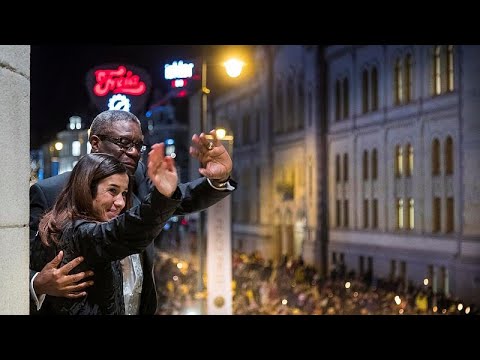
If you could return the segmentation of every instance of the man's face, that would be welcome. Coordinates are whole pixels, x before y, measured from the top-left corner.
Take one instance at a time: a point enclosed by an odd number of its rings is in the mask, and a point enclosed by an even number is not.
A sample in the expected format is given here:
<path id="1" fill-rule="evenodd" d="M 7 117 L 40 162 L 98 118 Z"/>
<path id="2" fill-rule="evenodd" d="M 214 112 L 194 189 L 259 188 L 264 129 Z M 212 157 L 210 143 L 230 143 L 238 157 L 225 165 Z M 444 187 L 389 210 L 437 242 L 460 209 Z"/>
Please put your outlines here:
<path id="1" fill-rule="evenodd" d="M 106 153 L 113 155 L 125 165 L 127 169 L 132 175 L 134 174 L 141 156 L 140 148 L 143 143 L 143 135 L 140 127 L 138 123 L 134 121 L 119 121 L 114 123 L 105 134 L 97 134 L 91 138 L 92 151 Z M 129 148 L 128 145 L 136 145 Z M 122 146 L 122 144 L 127 144 L 127 146 Z"/>

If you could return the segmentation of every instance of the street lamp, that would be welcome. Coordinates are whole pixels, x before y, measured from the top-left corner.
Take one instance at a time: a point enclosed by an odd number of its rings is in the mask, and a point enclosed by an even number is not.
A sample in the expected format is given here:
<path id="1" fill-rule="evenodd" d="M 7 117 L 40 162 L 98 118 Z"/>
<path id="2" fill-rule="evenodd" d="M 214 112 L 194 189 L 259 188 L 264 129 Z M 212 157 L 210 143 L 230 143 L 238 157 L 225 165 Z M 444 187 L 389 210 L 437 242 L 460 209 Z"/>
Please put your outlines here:
<path id="1" fill-rule="evenodd" d="M 207 247 L 206 251 L 207 265 L 207 314 L 212 315 L 232 315 L 232 302 L 233 298 L 232 291 L 232 224 L 231 205 L 232 201 L 231 196 L 227 196 L 207 209 Z M 228 150 L 233 159 L 233 135 L 226 135 L 226 130 L 219 127 L 216 131 L 217 139 L 228 142 Z"/>
<path id="2" fill-rule="evenodd" d="M 201 82 L 202 97 L 201 100 L 201 132 L 208 133 L 207 125 L 208 103 L 208 95 L 210 94 L 210 90 L 207 85 L 207 63 L 204 56 L 202 61 Z M 235 58 L 230 58 L 223 63 L 227 75 L 233 78 L 239 77 L 245 65 L 244 62 Z"/>
<path id="3" fill-rule="evenodd" d="M 232 277 L 231 258 L 231 201 L 229 196 L 206 210 L 199 213 L 198 234 L 199 281 L 198 288 L 199 291 L 203 291 L 204 287 L 205 255 L 209 263 L 207 267 L 207 314 L 232 314 L 232 304 L 231 281 Z M 201 81 L 200 122 L 201 132 L 208 134 L 207 124 L 208 112 L 208 97 L 210 90 L 207 85 L 207 65 L 206 56 L 202 56 Z M 238 77 L 240 74 L 244 65 L 242 61 L 231 58 L 223 63 L 228 75 L 232 77 Z M 217 220 L 217 224 L 212 227 L 208 225 L 215 223 L 215 214 L 222 214 L 225 220 Z M 218 246 L 212 248 L 212 234 L 219 240 L 214 243 Z M 220 263 L 220 255 L 226 261 Z M 233 146 L 229 151 L 230 156 L 233 156 L 232 152 Z M 208 230 L 208 242 L 207 239 L 207 234 L 205 230 Z M 219 280 L 216 282 L 211 282 L 215 279 Z M 226 216 L 226 211 L 228 211 L 228 216 Z M 211 266 L 216 263 L 216 267 Z M 228 270 L 224 267 L 228 265 Z M 207 250 L 205 254 L 205 246 Z"/>

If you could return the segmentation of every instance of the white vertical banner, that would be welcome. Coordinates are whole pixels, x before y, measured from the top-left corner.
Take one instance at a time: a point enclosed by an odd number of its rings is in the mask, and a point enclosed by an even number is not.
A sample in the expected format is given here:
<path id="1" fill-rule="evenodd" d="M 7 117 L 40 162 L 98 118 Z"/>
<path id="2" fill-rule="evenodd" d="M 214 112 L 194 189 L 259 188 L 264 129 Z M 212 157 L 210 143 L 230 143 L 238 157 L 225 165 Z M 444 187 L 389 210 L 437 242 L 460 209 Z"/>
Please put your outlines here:
<path id="1" fill-rule="evenodd" d="M 231 194 L 207 209 L 207 247 L 206 251 L 207 265 L 207 315 L 232 315 L 232 290 L 231 286 L 232 278 L 232 253 L 231 238 L 232 230 L 231 207 Z"/>

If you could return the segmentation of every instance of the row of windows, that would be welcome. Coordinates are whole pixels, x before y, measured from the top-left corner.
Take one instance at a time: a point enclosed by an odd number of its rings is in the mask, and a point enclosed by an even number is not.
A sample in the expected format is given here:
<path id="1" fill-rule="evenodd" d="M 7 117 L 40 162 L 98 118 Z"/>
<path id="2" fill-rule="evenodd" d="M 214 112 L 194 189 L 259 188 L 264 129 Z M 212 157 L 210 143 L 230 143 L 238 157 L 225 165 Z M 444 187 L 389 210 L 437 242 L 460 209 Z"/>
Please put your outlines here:
<path id="1" fill-rule="evenodd" d="M 413 230 L 415 225 L 414 218 L 415 220 L 415 214 L 414 199 L 408 198 L 405 205 L 404 199 L 400 198 L 397 201 L 397 229 L 402 230 L 406 229 L 407 230 Z"/>
<path id="2" fill-rule="evenodd" d="M 412 144 L 406 144 L 405 150 L 406 156 L 404 157 L 403 147 L 399 145 L 396 146 L 395 151 L 395 176 L 400 177 L 404 175 L 407 177 L 411 177 L 414 167 L 414 152 Z"/>
<path id="3" fill-rule="evenodd" d="M 453 45 L 438 45 L 433 48 L 431 63 L 432 72 L 431 77 L 431 95 L 439 95 L 454 90 L 454 49 Z M 409 53 L 404 56 L 398 56 L 394 63 L 393 74 L 393 99 L 394 105 L 401 105 L 413 101 L 414 65 L 413 55 Z M 379 80 L 377 66 L 373 66 L 362 70 L 362 113 L 378 110 L 379 102 Z M 348 77 L 344 75 L 335 81 L 335 121 L 341 121 L 349 118 L 349 96 L 350 90 Z"/>
<path id="4" fill-rule="evenodd" d="M 398 198 L 396 204 L 396 225 L 398 230 L 410 230 L 414 229 L 415 223 L 415 206 L 413 198 L 404 199 Z M 408 143 L 405 147 L 406 156 L 404 156 L 404 148 L 398 144 L 395 148 L 395 173 L 396 177 L 400 177 L 404 175 L 408 177 L 412 175 L 414 167 L 414 151 L 412 145 Z M 362 176 L 364 181 L 368 180 L 370 175 L 372 180 L 377 179 L 378 173 L 378 160 L 377 149 L 373 149 L 370 154 L 366 149 L 363 153 L 362 162 Z M 364 199 L 363 204 L 363 228 L 378 228 L 378 199 Z M 348 199 L 336 199 L 336 226 L 349 227 L 348 208 Z M 444 154 L 445 174 L 453 174 L 453 140 L 449 135 L 445 141 Z M 432 210 L 432 232 L 441 232 L 441 203 L 440 198 L 434 198 Z M 432 176 L 440 175 L 440 142 L 436 137 L 432 143 Z M 447 233 L 454 231 L 454 215 L 453 198 L 447 198 L 446 211 L 446 225 L 444 231 Z M 348 153 L 343 153 L 343 181 L 348 182 Z M 336 154 L 336 182 L 338 183 L 342 180 L 340 163 L 341 159 L 341 154 Z M 371 159 L 371 175 L 369 172 L 369 159 Z M 372 209 L 370 221 L 370 201 Z"/>
<path id="5" fill-rule="evenodd" d="M 337 153 L 336 158 L 335 168 L 336 178 L 336 182 L 338 183 L 342 181 L 341 172 L 341 165 L 340 167 L 341 155 Z M 348 163 L 348 153 L 344 153 L 343 156 L 343 181 L 346 182 L 348 181 L 348 168 L 349 170 Z"/>
<path id="6" fill-rule="evenodd" d="M 453 142 L 452 137 L 448 136 L 445 141 L 444 150 L 444 166 L 445 174 L 450 175 L 454 173 L 454 161 L 453 146 Z M 441 169 L 441 148 L 440 141 L 435 138 L 432 143 L 432 175 L 440 175 Z"/>
<path id="7" fill-rule="evenodd" d="M 432 232 L 436 233 L 442 231 L 441 224 L 442 226 L 442 202 L 440 197 L 435 197 L 433 200 L 432 213 L 433 219 L 433 223 Z M 445 221 L 445 226 L 444 233 L 450 233 L 454 231 L 454 198 L 449 196 L 446 200 L 445 209 L 446 214 Z"/>
<path id="8" fill-rule="evenodd" d="M 378 199 L 375 198 L 370 201 L 369 199 L 364 199 L 363 204 L 363 228 L 365 229 L 370 228 L 374 229 L 378 229 Z M 349 227 L 349 200 L 343 200 L 336 199 L 336 227 Z M 370 211 L 370 205 L 371 207 L 371 214 Z M 342 210 L 343 212 L 343 219 L 342 216 Z M 371 215 L 371 222 L 370 219 L 370 213 Z"/>
<path id="9" fill-rule="evenodd" d="M 415 227 L 415 202 L 413 198 L 404 199 L 399 197 L 396 201 L 396 226 L 398 230 L 413 230 Z M 363 199 L 363 229 L 369 228 L 378 229 L 378 199 Z M 336 227 L 349 227 L 349 201 L 336 199 Z M 432 212 L 432 232 L 437 233 L 442 231 L 441 225 L 442 223 L 442 204 L 440 196 L 433 199 Z M 444 233 L 450 233 L 454 231 L 454 197 L 447 197 L 445 206 L 446 216 Z M 370 213 L 371 215 L 371 223 L 370 220 Z M 341 216 L 343 211 L 343 217 Z M 371 205 L 371 214 L 370 212 Z"/>
<path id="10" fill-rule="evenodd" d="M 399 105 L 407 103 L 412 100 L 413 69 L 413 62 L 411 54 L 407 54 L 404 58 L 399 57 L 395 62 L 394 69 L 394 104 Z"/>
<path id="11" fill-rule="evenodd" d="M 304 125 L 305 109 L 305 92 L 304 88 L 305 84 L 305 79 L 304 74 L 301 73 L 297 78 L 297 86 L 295 91 L 294 81 L 293 76 L 289 77 L 285 88 L 280 80 L 277 81 L 276 86 L 276 94 L 275 98 L 276 108 L 276 120 L 274 123 L 274 134 L 285 133 L 298 130 L 303 129 Z"/>
<path id="12" fill-rule="evenodd" d="M 400 145 L 395 146 L 395 176 L 400 177 L 404 176 L 411 177 L 414 169 L 414 150 L 412 145 L 408 143 L 405 148 Z M 370 157 L 368 150 L 364 150 L 362 160 L 362 176 L 363 180 L 368 180 L 370 175 L 372 180 L 376 180 L 378 176 L 378 160 L 377 149 L 372 149 Z M 444 150 L 444 164 L 445 174 L 450 175 L 454 174 L 454 165 L 453 142 L 452 138 L 448 136 L 445 141 Z M 432 157 L 431 164 L 432 176 L 440 175 L 441 169 L 441 147 L 439 139 L 435 138 L 432 143 Z M 342 182 L 341 171 L 341 155 L 337 153 L 335 165 L 336 183 Z M 348 182 L 348 155 L 346 152 L 343 156 L 343 181 Z M 371 168 L 369 166 L 369 159 L 371 159 Z M 371 173 L 368 171 L 371 169 Z"/>

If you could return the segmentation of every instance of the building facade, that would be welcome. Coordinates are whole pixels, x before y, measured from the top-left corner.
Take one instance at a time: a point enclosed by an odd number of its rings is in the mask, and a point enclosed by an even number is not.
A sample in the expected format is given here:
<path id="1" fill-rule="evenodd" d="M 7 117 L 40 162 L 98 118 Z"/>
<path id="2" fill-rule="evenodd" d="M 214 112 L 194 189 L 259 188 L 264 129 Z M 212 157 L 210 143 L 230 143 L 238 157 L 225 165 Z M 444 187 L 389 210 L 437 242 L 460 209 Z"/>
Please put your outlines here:
<path id="1" fill-rule="evenodd" d="M 400 278 L 413 284 L 426 283 L 436 292 L 450 293 L 468 301 L 480 303 L 480 185 L 479 181 L 480 125 L 477 118 L 480 108 L 480 47 L 461 45 L 396 45 L 334 46 L 277 45 L 256 47 L 254 76 L 247 82 L 212 100 L 210 125 L 227 127 L 234 135 L 234 175 L 242 184 L 233 196 L 233 249 L 245 251 L 259 250 L 266 257 L 278 259 L 283 255 L 300 256 L 324 272 L 341 262 L 360 275 L 370 270 L 376 278 Z"/>
<path id="2" fill-rule="evenodd" d="M 326 50 L 328 100 L 328 175 L 329 241 L 330 264 L 341 261 L 359 273 L 370 270 L 376 277 L 399 278 L 417 283 L 424 281 L 431 286 L 434 292 L 452 293 L 466 300 L 480 302 L 480 257 L 478 196 L 478 159 L 480 148 L 479 126 L 476 118 L 480 108 L 478 99 L 480 69 L 477 64 L 480 54 L 479 46 L 378 45 L 374 46 L 332 46 Z"/>
<path id="3" fill-rule="evenodd" d="M 321 139 L 322 129 L 319 123 L 321 107 L 318 82 L 321 65 L 320 50 L 315 46 L 281 46 L 274 45 L 256 47 L 253 75 L 243 84 L 212 101 L 211 124 L 218 127 L 224 127 L 234 135 L 234 175 L 242 184 L 233 195 L 233 248 L 242 251 L 259 251 L 266 256 L 278 260 L 285 254 L 294 257 L 301 256 L 318 267 L 322 266 L 322 243 L 326 238 L 320 236 L 319 226 L 326 211 L 321 211 L 321 183 L 317 174 L 321 167 L 316 160 L 322 157 Z"/>

